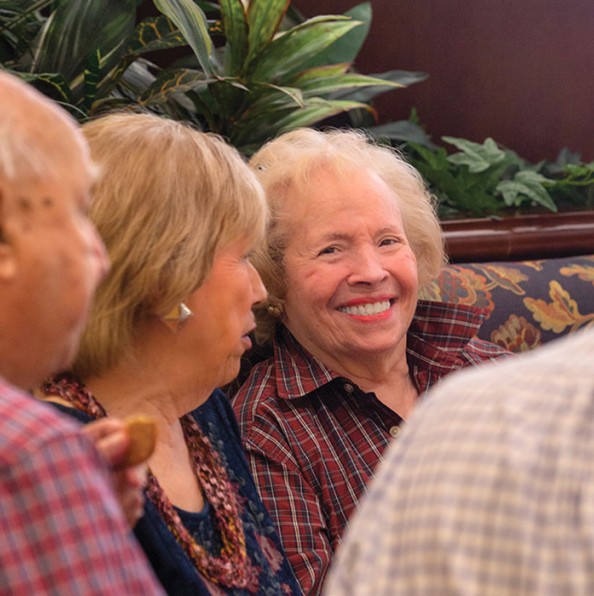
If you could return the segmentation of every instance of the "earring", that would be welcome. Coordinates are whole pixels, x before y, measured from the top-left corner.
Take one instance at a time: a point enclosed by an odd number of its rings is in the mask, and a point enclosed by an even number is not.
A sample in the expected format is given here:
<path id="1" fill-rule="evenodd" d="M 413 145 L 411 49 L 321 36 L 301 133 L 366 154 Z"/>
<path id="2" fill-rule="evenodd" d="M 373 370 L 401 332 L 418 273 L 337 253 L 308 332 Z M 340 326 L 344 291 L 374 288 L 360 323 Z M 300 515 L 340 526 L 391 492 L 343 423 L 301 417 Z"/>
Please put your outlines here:
<path id="1" fill-rule="evenodd" d="M 269 315 L 274 318 L 280 318 L 284 311 L 283 306 L 280 304 L 270 304 L 266 306 L 266 310 Z"/>
<path id="2" fill-rule="evenodd" d="M 174 331 L 179 331 L 185 324 L 190 317 L 193 316 L 193 312 L 182 302 L 180 304 L 175 306 L 172 310 L 163 317 L 164 322 Z"/>

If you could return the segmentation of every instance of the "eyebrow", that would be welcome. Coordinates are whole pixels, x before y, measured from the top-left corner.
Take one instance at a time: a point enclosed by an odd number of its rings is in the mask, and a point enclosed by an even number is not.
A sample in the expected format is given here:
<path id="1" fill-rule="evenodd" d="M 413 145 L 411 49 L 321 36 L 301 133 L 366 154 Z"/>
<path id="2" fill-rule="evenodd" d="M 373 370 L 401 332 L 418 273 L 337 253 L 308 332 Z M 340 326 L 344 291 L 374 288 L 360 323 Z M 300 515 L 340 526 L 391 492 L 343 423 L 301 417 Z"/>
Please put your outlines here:
<path id="1" fill-rule="evenodd" d="M 405 233 L 404 229 L 404 225 L 403 223 L 400 229 L 396 227 L 392 226 L 387 226 L 377 231 L 378 235 L 389 234 L 387 233 L 403 234 Z"/>
<path id="2" fill-rule="evenodd" d="M 322 241 L 333 241 L 348 240 L 352 238 L 353 234 L 349 234 L 341 232 L 331 232 L 324 235 L 319 239 Z M 376 235 L 381 235 L 389 233 L 396 234 L 404 234 L 404 229 L 400 230 L 393 226 L 387 226 L 377 230 Z"/>
<path id="3" fill-rule="evenodd" d="M 352 236 L 352 234 L 349 234 L 337 232 L 332 232 L 322 236 L 319 240 L 323 242 L 332 241 L 349 240 Z"/>

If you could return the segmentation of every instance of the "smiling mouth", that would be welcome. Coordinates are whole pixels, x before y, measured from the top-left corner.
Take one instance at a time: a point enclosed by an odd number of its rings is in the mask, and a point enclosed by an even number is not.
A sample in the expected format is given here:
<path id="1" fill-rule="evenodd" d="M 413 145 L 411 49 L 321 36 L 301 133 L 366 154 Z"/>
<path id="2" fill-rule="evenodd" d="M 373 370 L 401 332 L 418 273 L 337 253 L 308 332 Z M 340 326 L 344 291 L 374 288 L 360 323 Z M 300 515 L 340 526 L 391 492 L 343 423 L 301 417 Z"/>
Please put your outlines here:
<path id="1" fill-rule="evenodd" d="M 340 307 L 338 310 L 346 314 L 362 316 L 371 316 L 380 314 L 386 312 L 391 306 L 392 302 L 389 299 L 384 301 L 376 302 L 353 306 Z"/>

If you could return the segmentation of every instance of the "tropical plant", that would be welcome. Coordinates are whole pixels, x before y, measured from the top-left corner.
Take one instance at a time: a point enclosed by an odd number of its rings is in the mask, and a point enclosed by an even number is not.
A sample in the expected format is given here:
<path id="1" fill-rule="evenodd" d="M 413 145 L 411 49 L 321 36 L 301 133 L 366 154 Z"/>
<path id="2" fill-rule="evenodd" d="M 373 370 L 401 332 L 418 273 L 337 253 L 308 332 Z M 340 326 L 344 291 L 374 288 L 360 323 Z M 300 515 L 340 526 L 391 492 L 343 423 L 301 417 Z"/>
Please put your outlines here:
<path id="1" fill-rule="evenodd" d="M 590 209 L 594 207 L 594 162 L 589 164 L 582 163 L 579 156 L 563 149 L 555 162 L 543 161 L 533 164 L 520 157 L 513 151 L 500 146 L 490 137 L 481 144 L 464 139 L 445 136 L 441 140 L 459 150 L 449 153 L 444 147 L 431 144 L 409 143 L 403 147 L 410 160 L 425 177 L 438 199 L 441 218 L 452 216 L 480 216 L 488 214 L 501 214 L 515 210 L 535 207 L 553 212 L 574 207 Z"/>
<path id="2" fill-rule="evenodd" d="M 281 130 L 316 124 L 336 114 L 355 110 L 374 115 L 370 100 L 379 93 L 424 79 L 425 74 L 393 71 L 376 76 L 366 76 L 353 71 L 351 66 L 367 34 L 371 17 L 371 3 L 361 4 L 344 15 L 325 15 L 303 20 L 295 10 L 289 12 L 291 0 L 222 0 L 216 3 L 197 0 L 153 0 L 156 15 L 137 20 L 138 0 L 0 0 L 0 58 L 4 68 L 14 71 L 69 109 L 81 120 L 100 111 L 126 106 L 140 107 L 192 122 L 200 128 L 220 133 L 247 155 Z M 173 64 L 163 64 L 164 49 L 185 48 L 188 52 Z"/>
<path id="3" fill-rule="evenodd" d="M 135 16 L 136 4 L 134 0 L 53 1 L 49 0 L 6 0 L 0 3 L 0 43 L 3 68 L 13 71 L 82 118 L 97 108 L 95 104 L 110 95 L 127 65 L 129 59 L 126 54 L 135 29 Z"/>

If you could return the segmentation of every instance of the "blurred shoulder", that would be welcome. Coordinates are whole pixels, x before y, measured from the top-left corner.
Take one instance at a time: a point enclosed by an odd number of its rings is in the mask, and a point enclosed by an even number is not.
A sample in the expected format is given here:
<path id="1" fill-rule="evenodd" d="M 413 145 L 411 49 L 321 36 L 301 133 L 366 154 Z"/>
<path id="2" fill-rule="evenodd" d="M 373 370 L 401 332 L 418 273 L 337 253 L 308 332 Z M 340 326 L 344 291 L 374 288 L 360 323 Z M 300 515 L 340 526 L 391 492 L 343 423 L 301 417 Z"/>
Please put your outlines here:
<path id="1" fill-rule="evenodd" d="M 0 380 L 0 433 L 3 459 L 21 457 L 24 452 L 38 452 L 45 444 L 58 440 L 80 440 L 80 424 L 57 411 L 54 407 Z"/>

